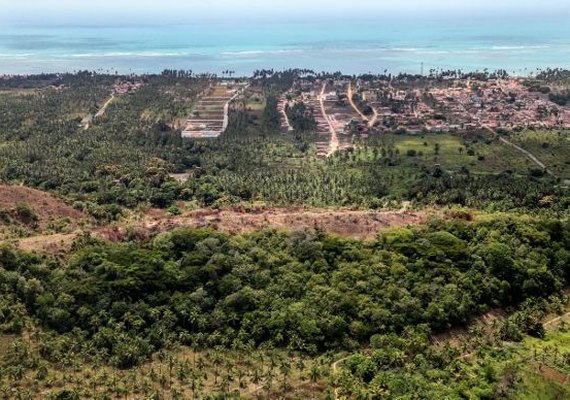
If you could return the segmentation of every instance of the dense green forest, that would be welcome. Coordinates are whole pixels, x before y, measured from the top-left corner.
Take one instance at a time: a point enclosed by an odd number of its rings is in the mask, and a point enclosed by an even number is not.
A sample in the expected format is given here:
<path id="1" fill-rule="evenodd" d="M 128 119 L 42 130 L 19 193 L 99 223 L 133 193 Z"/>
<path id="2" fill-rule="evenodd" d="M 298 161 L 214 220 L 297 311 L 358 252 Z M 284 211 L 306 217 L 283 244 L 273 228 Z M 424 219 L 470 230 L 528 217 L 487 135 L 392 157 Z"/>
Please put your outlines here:
<path id="1" fill-rule="evenodd" d="M 351 356 L 346 369 L 365 384 L 379 380 L 380 369 L 367 366 L 371 361 L 393 371 L 381 378 L 385 385 L 397 385 L 397 368 L 403 367 L 413 345 L 420 354 L 430 348 L 428 335 L 467 323 L 471 318 L 497 307 L 513 307 L 523 302 L 560 294 L 570 278 L 570 225 L 547 219 L 497 217 L 472 223 L 435 221 L 424 227 L 388 230 L 369 242 L 338 238 L 314 230 L 289 234 L 269 230 L 235 238 L 216 231 L 183 229 L 140 240 L 109 244 L 86 236 L 78 239 L 68 260 L 63 262 L 2 247 L 0 259 L 0 328 L 4 333 L 19 334 L 30 329 L 42 331 L 39 357 L 55 363 L 69 352 L 78 352 L 87 360 L 100 360 L 121 369 L 136 367 L 160 350 L 183 344 L 198 349 L 217 348 L 283 348 L 312 357 L 327 351 L 356 351 L 370 343 L 379 349 L 371 358 Z M 523 333 L 545 336 L 540 320 L 529 311 L 524 318 L 506 320 L 502 334 L 504 340 L 521 340 Z M 452 360 L 427 352 L 414 373 L 429 367 L 445 379 L 452 379 L 442 367 Z M 497 385 L 489 377 L 463 383 L 493 393 Z M 419 383 L 428 397 L 442 389 Z M 462 385 L 447 387 L 448 395 L 462 393 Z M 412 344 L 396 337 L 419 334 Z"/>

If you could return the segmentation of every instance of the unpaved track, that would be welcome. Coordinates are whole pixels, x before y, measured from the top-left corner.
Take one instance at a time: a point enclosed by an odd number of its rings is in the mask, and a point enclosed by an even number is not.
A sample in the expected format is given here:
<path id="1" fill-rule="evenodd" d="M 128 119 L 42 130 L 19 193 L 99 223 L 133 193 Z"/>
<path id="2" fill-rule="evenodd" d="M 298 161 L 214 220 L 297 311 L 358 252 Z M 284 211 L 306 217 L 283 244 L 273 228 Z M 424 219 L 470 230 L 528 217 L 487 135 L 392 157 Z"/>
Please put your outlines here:
<path id="1" fill-rule="evenodd" d="M 93 118 L 97 118 L 103 116 L 109 106 L 115 99 L 115 97 L 113 93 L 111 96 L 98 111 Z M 89 129 L 89 128 L 91 124 L 92 120 L 89 116 L 90 120 L 86 123 L 83 128 L 85 130 Z"/>
<path id="2" fill-rule="evenodd" d="M 544 322 L 543 325 L 547 331 L 554 329 L 549 327 L 565 319 L 566 318 L 570 317 L 570 311 L 562 315 L 551 319 Z M 340 359 L 331 364 L 331 367 L 333 374 L 336 374 L 339 364 L 346 360 L 351 356 L 347 356 Z M 464 354 L 459 357 L 458 356 L 458 360 L 468 359 L 476 354 L 476 352 L 469 352 L 471 353 Z M 337 400 L 339 397 L 338 393 L 339 389 L 338 387 L 335 387 L 334 392 L 334 396 L 335 400 Z"/>
<path id="3" fill-rule="evenodd" d="M 111 96 L 104 104 L 101 108 L 95 115 L 96 118 L 99 117 L 103 116 L 110 104 L 115 100 L 115 96 L 113 95 L 111 95 Z"/>
<path id="4" fill-rule="evenodd" d="M 338 366 L 341 363 L 348 359 L 351 356 L 346 356 L 336 361 L 332 364 L 331 365 L 333 374 L 336 374 Z M 337 400 L 339 397 L 338 393 L 339 389 L 340 388 L 336 387 L 334 389 L 334 399 Z"/>
<path id="5" fill-rule="evenodd" d="M 354 102 L 352 96 L 353 98 L 352 86 L 352 82 L 350 82 L 348 88 L 348 97 L 351 107 L 358 113 L 360 117 L 363 121 L 368 120 L 365 115 L 361 112 Z"/>
<path id="6" fill-rule="evenodd" d="M 279 111 L 281 114 L 284 122 L 287 129 L 287 131 L 292 131 L 293 129 L 288 116 L 286 112 L 286 105 L 287 101 L 284 99 L 282 99 L 279 104 L 278 107 L 279 107 Z"/>
<path id="7" fill-rule="evenodd" d="M 545 170 L 549 174 L 553 175 L 552 172 L 547 169 L 546 165 L 542 162 L 534 155 L 528 151 L 521 147 L 513 143 L 502 137 L 499 137 L 499 140 L 504 143 L 513 147 L 526 156 L 541 168 Z"/>
<path id="8" fill-rule="evenodd" d="M 560 316 L 553 318 L 549 320 L 543 324 L 546 330 L 548 330 L 548 327 L 551 325 L 555 324 L 560 321 L 568 317 L 570 317 L 570 312 L 568 312 Z"/>
<path id="9" fill-rule="evenodd" d="M 370 128 L 374 127 L 375 124 L 379 117 L 379 115 L 377 109 L 371 103 L 370 106 L 373 112 L 373 117 L 369 122 L 369 126 Z"/>
<path id="10" fill-rule="evenodd" d="M 513 143 L 501 136 L 495 131 L 488 126 L 484 126 L 485 130 L 486 129 L 494 135 L 498 137 L 501 142 L 510 146 L 514 148 L 536 164 L 538 166 L 546 171 L 550 176 L 556 177 L 554 173 L 547 168 L 545 164 L 541 161 L 533 154 L 527 150 Z"/>
<path id="11" fill-rule="evenodd" d="M 321 108 L 321 112 L 328 125 L 331 137 L 330 136 L 329 150 L 327 154 L 327 157 L 332 155 L 338 150 L 339 146 L 339 142 L 336 131 L 333 126 L 329 117 L 326 111 L 324 103 L 326 87 L 326 80 L 323 84 L 320 94 L 319 99 Z"/>
<path id="12" fill-rule="evenodd" d="M 553 325 L 561 321 L 570 316 L 570 312 L 568 312 L 564 314 L 557 317 L 552 318 L 542 323 L 546 331 L 550 331 L 554 329 L 555 328 L 550 326 Z M 476 354 L 476 352 L 469 352 L 471 353 L 464 354 L 458 357 L 459 360 L 470 358 Z"/>

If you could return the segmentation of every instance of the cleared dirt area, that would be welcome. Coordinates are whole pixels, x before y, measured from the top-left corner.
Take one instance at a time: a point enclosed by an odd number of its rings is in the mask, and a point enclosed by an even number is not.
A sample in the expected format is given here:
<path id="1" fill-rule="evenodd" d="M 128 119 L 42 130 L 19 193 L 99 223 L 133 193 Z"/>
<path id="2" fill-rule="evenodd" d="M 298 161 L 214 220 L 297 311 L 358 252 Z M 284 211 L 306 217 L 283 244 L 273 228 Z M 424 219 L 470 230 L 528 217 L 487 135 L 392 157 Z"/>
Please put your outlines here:
<path id="1" fill-rule="evenodd" d="M 50 221 L 68 217 L 72 222 L 83 219 L 85 215 L 67 204 L 52 194 L 22 186 L 4 185 L 0 185 L 0 210 L 5 210 L 10 211 L 20 204 L 28 205 L 32 209 L 39 219 L 38 222 L 41 230 Z"/>
<path id="2" fill-rule="evenodd" d="M 182 226 L 204 227 L 208 226 L 234 234 L 245 233 L 261 229 L 270 228 L 289 230 L 300 230 L 308 228 L 320 229 L 328 233 L 348 237 L 363 239 L 375 237 L 382 228 L 421 224 L 427 220 L 427 214 L 423 212 L 397 211 L 364 211 L 313 209 L 275 209 L 271 208 L 247 212 L 243 211 L 205 209 L 193 211 L 180 216 L 168 217 L 162 210 L 152 210 L 146 215 L 141 224 L 143 228 L 162 231 Z"/>
<path id="3" fill-rule="evenodd" d="M 172 216 L 159 209 L 151 209 L 139 220 L 129 223 L 119 223 L 114 225 L 74 231 L 70 233 L 39 235 L 18 239 L 6 240 L 23 250 L 54 254 L 64 253 L 70 250 L 74 240 L 81 234 L 88 234 L 114 241 L 125 239 L 127 230 L 135 231 L 141 237 L 146 237 L 150 234 L 163 232 L 182 227 L 207 227 L 232 234 L 240 234 L 265 229 L 275 229 L 293 231 L 308 229 L 318 229 L 331 234 L 358 239 L 372 239 L 384 228 L 423 224 L 428 219 L 428 212 L 394 211 L 363 211 L 295 208 L 287 209 L 270 208 L 250 211 L 202 209 L 191 211 L 179 216 Z"/>
<path id="4" fill-rule="evenodd" d="M 78 235 L 78 233 L 69 233 L 65 234 L 39 235 L 12 241 L 18 248 L 25 251 L 55 254 L 62 252 L 66 252 L 70 250 L 74 240 Z"/>
<path id="5" fill-rule="evenodd" d="M 562 372 L 543 364 L 537 364 L 535 372 L 541 375 L 548 380 L 556 382 L 560 384 L 566 384 L 570 380 L 570 376 L 567 375 Z"/>

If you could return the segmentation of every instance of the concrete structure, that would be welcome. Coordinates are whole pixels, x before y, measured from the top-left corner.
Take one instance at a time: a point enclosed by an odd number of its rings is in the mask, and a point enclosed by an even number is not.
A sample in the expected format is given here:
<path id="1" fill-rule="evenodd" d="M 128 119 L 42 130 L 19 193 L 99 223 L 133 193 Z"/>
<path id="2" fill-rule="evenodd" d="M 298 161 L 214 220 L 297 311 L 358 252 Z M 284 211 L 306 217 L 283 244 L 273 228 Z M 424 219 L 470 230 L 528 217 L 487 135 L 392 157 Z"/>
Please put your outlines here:
<path id="1" fill-rule="evenodd" d="M 230 105 L 243 91 L 247 86 L 246 84 L 233 82 L 221 82 L 216 84 L 197 102 L 192 111 L 192 115 L 187 120 L 185 129 L 182 133 L 182 138 L 215 138 L 221 135 L 227 129 L 229 122 L 229 111 Z"/>

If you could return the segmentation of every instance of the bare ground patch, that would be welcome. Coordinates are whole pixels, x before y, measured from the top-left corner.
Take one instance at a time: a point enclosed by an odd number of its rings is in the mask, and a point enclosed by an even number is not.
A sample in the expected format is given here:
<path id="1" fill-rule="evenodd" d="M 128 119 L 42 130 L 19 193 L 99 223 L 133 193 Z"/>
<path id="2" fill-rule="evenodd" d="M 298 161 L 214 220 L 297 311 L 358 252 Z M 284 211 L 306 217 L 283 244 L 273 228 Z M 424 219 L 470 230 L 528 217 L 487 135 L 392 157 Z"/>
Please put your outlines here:
<path id="1" fill-rule="evenodd" d="M 33 251 L 43 253 L 55 254 L 70 251 L 74 240 L 77 237 L 78 233 L 63 233 L 65 234 L 42 235 L 34 236 L 17 240 L 14 242 L 17 247 L 25 251 Z"/>
<path id="2" fill-rule="evenodd" d="M 127 237 L 127 230 L 141 238 L 153 233 L 164 232 L 181 227 L 207 227 L 232 234 L 242 234 L 264 229 L 274 229 L 292 231 L 308 229 L 318 229 L 330 234 L 359 239 L 372 239 L 384 228 L 422 224 L 428 219 L 428 212 L 396 211 L 366 211 L 290 208 L 277 209 L 270 208 L 249 211 L 202 209 L 191 211 L 179 216 L 170 216 L 164 210 L 150 209 L 140 220 L 127 225 L 121 224 L 94 228 L 90 230 L 77 230 L 71 233 L 39 235 L 11 241 L 22 250 L 53 254 L 64 253 L 70 250 L 75 238 L 84 232 L 113 241 L 121 241 Z"/>
<path id="3" fill-rule="evenodd" d="M 48 222 L 64 218 L 68 218 L 73 222 L 83 219 L 85 215 L 64 202 L 53 194 L 22 186 L 6 185 L 0 185 L 0 210 L 12 210 L 20 204 L 26 204 L 32 209 L 39 219 L 38 221 L 40 229 L 44 229 Z"/>
<path id="4" fill-rule="evenodd" d="M 169 217 L 161 211 L 151 210 L 142 221 L 142 227 L 154 230 L 163 231 L 181 226 L 204 227 L 212 227 L 233 234 L 249 233 L 256 230 L 265 229 L 301 230 L 309 228 L 321 230 L 331 234 L 353 238 L 364 239 L 374 238 L 382 228 L 422 224 L 427 220 L 427 214 L 423 212 L 401 211 L 356 211 L 348 210 L 271 208 L 247 212 L 236 210 L 223 210 L 203 209 L 190 212 L 180 216 Z"/>

